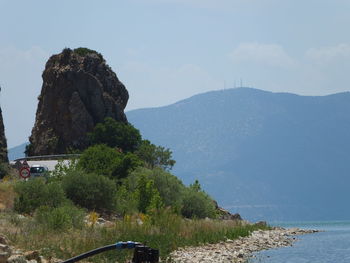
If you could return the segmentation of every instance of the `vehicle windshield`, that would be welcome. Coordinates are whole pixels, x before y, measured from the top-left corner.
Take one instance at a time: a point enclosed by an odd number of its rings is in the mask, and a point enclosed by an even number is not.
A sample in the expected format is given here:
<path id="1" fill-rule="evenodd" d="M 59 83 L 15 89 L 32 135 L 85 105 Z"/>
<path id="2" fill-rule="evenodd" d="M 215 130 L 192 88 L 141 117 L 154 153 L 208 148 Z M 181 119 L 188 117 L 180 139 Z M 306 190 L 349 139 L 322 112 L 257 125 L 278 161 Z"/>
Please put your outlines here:
<path id="1" fill-rule="evenodd" d="M 45 172 L 44 168 L 42 167 L 31 167 L 30 169 L 30 173 L 41 173 Z"/>

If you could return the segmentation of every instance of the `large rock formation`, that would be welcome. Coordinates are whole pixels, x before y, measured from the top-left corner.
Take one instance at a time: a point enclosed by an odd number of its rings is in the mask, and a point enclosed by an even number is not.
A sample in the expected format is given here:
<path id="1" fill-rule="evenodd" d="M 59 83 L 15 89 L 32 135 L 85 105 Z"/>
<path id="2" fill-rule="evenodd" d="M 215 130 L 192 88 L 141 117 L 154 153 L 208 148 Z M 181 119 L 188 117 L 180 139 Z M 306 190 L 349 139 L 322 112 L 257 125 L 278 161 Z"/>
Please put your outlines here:
<path id="1" fill-rule="evenodd" d="M 71 149 L 83 149 L 87 144 L 86 134 L 91 131 L 96 124 L 103 121 L 107 117 L 111 117 L 119 121 L 127 122 L 124 110 L 128 100 L 128 93 L 125 87 L 118 79 L 116 75 L 106 63 L 101 54 L 85 48 L 81 48 L 73 50 L 66 48 L 60 54 L 54 55 L 47 61 L 43 76 L 43 84 L 38 106 L 35 123 L 30 139 L 30 144 L 26 151 L 29 156 L 67 153 Z"/>
<path id="2" fill-rule="evenodd" d="M 1 107 L 0 109 L 0 162 L 8 162 L 7 142 L 6 139 L 4 129 L 3 119 L 2 114 Z M 1 91 L 1 87 L 0 89 Z"/>

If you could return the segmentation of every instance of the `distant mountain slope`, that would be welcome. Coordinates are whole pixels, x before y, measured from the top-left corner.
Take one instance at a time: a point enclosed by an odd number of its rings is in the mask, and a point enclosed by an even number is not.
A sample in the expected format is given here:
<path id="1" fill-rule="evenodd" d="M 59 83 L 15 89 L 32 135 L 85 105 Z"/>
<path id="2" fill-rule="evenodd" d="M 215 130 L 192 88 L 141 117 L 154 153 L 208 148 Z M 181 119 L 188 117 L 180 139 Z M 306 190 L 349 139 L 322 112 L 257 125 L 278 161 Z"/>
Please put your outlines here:
<path id="1" fill-rule="evenodd" d="M 350 92 L 318 97 L 301 96 L 284 93 L 274 93 L 253 89 L 241 88 L 222 91 L 215 91 L 201 94 L 165 107 L 135 110 L 127 113 L 128 120 L 140 130 L 144 137 L 157 144 L 171 148 L 177 161 L 173 172 L 188 184 L 198 178 L 206 190 L 222 205 L 251 219 L 288 220 L 350 219 L 350 212 L 348 208 L 350 177 Z"/>
<path id="2" fill-rule="evenodd" d="M 25 152 L 25 148 L 28 143 L 24 143 L 20 145 L 9 149 L 8 152 L 8 157 L 10 161 L 12 161 L 19 158 L 25 157 L 24 150 Z"/>

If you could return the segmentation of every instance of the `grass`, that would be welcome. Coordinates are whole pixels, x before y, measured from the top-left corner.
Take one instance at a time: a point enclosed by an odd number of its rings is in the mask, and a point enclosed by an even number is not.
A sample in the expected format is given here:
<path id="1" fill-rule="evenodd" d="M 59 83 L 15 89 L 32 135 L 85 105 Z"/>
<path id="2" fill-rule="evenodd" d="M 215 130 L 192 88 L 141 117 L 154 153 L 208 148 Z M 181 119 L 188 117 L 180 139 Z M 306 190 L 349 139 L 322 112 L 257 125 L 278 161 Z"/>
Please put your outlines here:
<path id="1" fill-rule="evenodd" d="M 54 257 L 62 259 L 67 259 L 92 249 L 114 243 L 120 241 L 126 241 L 130 240 L 143 243 L 153 248 L 159 249 L 161 258 L 165 259 L 169 256 L 170 252 L 180 247 L 201 245 L 207 243 L 215 243 L 229 239 L 235 239 L 242 236 L 248 236 L 252 231 L 262 228 L 254 225 L 243 225 L 237 221 L 201 220 L 188 220 L 174 214 L 167 210 L 164 210 L 152 216 L 138 215 L 125 217 L 124 220 L 117 220 L 112 227 L 86 226 L 80 229 L 73 228 L 63 231 L 48 230 L 45 226 L 39 224 L 32 218 L 17 220 L 9 218 L 7 222 L 9 231 L 5 231 L 5 233 L 14 245 L 20 248 L 28 250 L 38 250 L 47 258 Z M 106 262 L 118 260 L 118 262 L 123 262 L 132 256 L 130 252 L 113 251 L 92 257 L 89 262 Z M 141 219 L 142 224 L 138 223 Z"/>
<path id="2" fill-rule="evenodd" d="M 39 212 L 35 213 L 33 217 L 24 217 L 13 212 L 13 200 L 15 196 L 13 188 L 14 181 L 0 182 L 0 202 L 4 208 L 0 214 L 0 233 L 6 235 L 13 246 L 25 250 L 39 250 L 42 255 L 48 259 L 54 257 L 64 260 L 96 248 L 117 242 L 130 240 L 143 243 L 153 248 L 159 249 L 161 258 L 166 259 L 171 252 L 181 247 L 192 246 L 197 246 L 208 243 L 216 243 L 230 239 L 247 236 L 253 231 L 259 229 L 266 229 L 266 227 L 244 224 L 240 221 L 205 220 L 207 219 L 190 220 L 173 213 L 171 209 L 163 209 L 150 215 L 136 214 L 127 216 L 123 219 L 116 220 L 109 227 L 104 227 L 93 224 L 67 224 L 63 224 L 64 228 L 56 228 L 57 224 L 62 222 L 62 211 L 68 215 L 73 213 L 77 208 L 73 206 L 69 207 L 48 210 L 44 210 L 45 220 L 40 220 Z M 112 251 L 90 258 L 88 262 L 124 262 L 132 257 L 132 251 Z M 97 215 L 90 213 L 90 217 L 97 219 Z M 83 217 L 73 215 L 73 218 L 83 219 Z M 56 224 L 47 224 L 53 222 Z"/>

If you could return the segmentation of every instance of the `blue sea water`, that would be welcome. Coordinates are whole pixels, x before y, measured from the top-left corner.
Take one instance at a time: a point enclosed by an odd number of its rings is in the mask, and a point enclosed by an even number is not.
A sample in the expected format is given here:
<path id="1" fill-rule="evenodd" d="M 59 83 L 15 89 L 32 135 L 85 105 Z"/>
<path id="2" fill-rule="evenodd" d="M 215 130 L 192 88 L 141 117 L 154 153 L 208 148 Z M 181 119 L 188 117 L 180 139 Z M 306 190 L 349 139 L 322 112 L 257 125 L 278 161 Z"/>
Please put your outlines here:
<path id="1" fill-rule="evenodd" d="M 297 236 L 298 241 L 291 247 L 273 249 L 259 252 L 255 254 L 255 257 L 248 261 L 254 263 L 322 263 L 350 263 L 350 221 L 332 221 L 330 222 L 306 222 L 284 223 L 279 223 L 273 224 L 284 227 L 297 227 L 307 229 L 313 229 L 324 230 L 324 232 L 299 236 Z"/>

